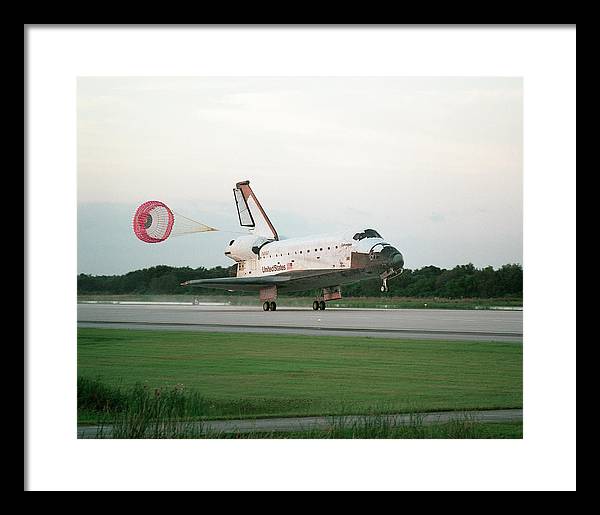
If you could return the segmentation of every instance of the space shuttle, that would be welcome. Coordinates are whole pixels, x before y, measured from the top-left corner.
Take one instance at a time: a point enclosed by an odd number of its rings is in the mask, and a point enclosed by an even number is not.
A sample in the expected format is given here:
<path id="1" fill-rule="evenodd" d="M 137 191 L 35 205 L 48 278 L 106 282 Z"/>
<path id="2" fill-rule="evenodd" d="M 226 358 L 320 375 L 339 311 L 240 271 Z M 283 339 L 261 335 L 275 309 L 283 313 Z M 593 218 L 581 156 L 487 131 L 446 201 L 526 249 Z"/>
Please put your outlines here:
<path id="1" fill-rule="evenodd" d="M 225 278 L 190 280 L 181 284 L 185 286 L 221 289 L 229 291 L 248 291 L 257 293 L 265 311 L 275 311 L 279 293 L 308 290 L 318 291 L 312 304 L 313 310 L 324 310 L 328 301 L 342 299 L 342 285 L 378 277 L 382 280 L 381 291 L 388 291 L 388 281 L 402 273 L 404 265 L 403 255 L 395 246 L 388 242 L 374 229 L 362 229 L 346 233 L 336 233 L 297 238 L 280 239 L 277 231 L 250 186 L 249 180 L 236 183 L 233 193 L 240 226 L 248 229 L 250 233 L 236 237 L 230 241 L 224 252 L 226 256 L 235 262 L 233 266 L 234 276 Z"/>

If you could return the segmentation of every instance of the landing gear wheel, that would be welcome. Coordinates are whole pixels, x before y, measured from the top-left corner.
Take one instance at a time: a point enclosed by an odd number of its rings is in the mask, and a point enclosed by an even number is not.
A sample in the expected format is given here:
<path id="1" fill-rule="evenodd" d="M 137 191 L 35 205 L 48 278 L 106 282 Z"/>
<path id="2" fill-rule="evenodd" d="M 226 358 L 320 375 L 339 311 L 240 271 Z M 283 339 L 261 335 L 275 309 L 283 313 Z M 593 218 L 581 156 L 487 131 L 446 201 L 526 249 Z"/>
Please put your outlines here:
<path id="1" fill-rule="evenodd" d="M 320 301 L 319 304 L 319 309 L 321 310 L 325 310 L 326 306 L 325 302 L 324 301 Z"/>
<path id="2" fill-rule="evenodd" d="M 275 311 L 276 309 L 276 303 L 272 301 L 271 303 L 270 301 L 270 309 L 271 311 Z"/>
<path id="3" fill-rule="evenodd" d="M 318 310 L 319 308 L 319 301 L 315 301 L 317 300 L 314 301 L 312 306 L 313 310 Z"/>
<path id="4" fill-rule="evenodd" d="M 269 311 L 270 307 L 270 303 L 268 302 L 264 302 L 263 306 L 263 310 L 265 311 Z"/>
<path id="5" fill-rule="evenodd" d="M 388 292 L 389 290 L 387 282 L 387 278 L 386 276 L 383 280 L 381 288 L 382 293 L 383 292 Z"/>

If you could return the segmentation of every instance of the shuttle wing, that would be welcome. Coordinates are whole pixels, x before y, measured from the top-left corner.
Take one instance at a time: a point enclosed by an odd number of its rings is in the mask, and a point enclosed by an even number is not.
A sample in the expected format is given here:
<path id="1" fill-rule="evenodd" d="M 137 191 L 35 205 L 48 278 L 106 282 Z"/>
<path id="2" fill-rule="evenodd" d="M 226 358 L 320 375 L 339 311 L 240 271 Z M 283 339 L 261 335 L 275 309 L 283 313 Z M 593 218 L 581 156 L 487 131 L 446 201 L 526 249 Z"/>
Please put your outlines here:
<path id="1" fill-rule="evenodd" d="M 222 289 L 233 291 L 257 291 L 266 286 L 281 285 L 291 280 L 291 276 L 284 276 L 243 277 L 234 277 L 207 279 L 191 280 L 180 284 L 183 286 L 192 286 Z"/>
<path id="2" fill-rule="evenodd" d="M 346 269 L 346 270 L 329 271 L 318 270 L 296 271 L 286 272 L 282 274 L 265 276 L 249 277 L 232 277 L 209 279 L 190 280 L 180 284 L 183 286 L 189 286 L 222 289 L 232 291 L 258 291 L 263 288 L 270 286 L 276 286 L 283 291 L 293 291 L 308 290 L 314 288 L 320 288 L 324 285 L 329 286 L 335 286 L 348 279 L 352 279 L 357 270 Z"/>

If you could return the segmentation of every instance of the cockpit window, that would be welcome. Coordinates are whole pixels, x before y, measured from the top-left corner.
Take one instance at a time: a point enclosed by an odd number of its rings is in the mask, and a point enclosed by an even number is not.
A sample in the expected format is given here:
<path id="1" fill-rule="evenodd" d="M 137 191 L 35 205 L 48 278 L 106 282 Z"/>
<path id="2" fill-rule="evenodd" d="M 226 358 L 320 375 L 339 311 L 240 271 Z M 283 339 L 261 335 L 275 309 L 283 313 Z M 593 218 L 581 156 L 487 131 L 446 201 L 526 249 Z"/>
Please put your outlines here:
<path id="1" fill-rule="evenodd" d="M 359 241 L 365 238 L 381 238 L 381 235 L 376 231 L 372 229 L 365 229 L 363 232 L 357 233 L 353 236 L 353 239 Z"/>

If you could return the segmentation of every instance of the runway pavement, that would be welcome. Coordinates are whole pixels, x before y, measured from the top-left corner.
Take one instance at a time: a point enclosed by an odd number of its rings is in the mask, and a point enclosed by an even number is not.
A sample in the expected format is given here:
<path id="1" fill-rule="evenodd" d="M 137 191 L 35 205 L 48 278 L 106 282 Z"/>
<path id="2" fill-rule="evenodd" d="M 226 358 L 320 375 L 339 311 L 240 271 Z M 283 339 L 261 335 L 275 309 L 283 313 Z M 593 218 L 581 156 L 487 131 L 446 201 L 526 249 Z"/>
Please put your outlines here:
<path id="1" fill-rule="evenodd" d="M 523 311 L 455 310 L 415 309 L 327 309 L 323 311 L 314 311 L 310 308 L 279 308 L 274 312 L 264 312 L 261 307 L 202 305 L 134 304 L 91 304 L 79 303 L 77 317 L 79 327 L 100 327 L 200 331 L 248 332 L 320 335 L 369 336 L 374 337 L 522 342 Z"/>
<path id="2" fill-rule="evenodd" d="M 192 423 L 197 425 L 196 429 L 218 436 L 219 433 L 279 432 L 294 432 L 316 430 L 326 430 L 331 427 L 337 422 L 343 422 L 345 426 L 351 427 L 355 424 L 363 424 L 376 418 L 372 416 L 358 416 L 324 417 L 301 417 L 207 421 Z M 522 409 L 506 409 L 504 410 L 461 411 L 436 412 L 413 414 L 397 414 L 382 416 L 390 425 L 409 425 L 417 422 L 426 425 L 467 419 L 474 422 L 522 422 L 523 414 Z M 112 426 L 78 426 L 77 431 L 78 438 L 111 438 Z M 381 420 L 381 416 L 376 419 Z"/>

